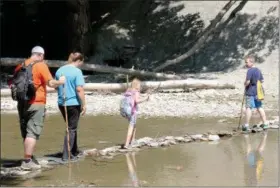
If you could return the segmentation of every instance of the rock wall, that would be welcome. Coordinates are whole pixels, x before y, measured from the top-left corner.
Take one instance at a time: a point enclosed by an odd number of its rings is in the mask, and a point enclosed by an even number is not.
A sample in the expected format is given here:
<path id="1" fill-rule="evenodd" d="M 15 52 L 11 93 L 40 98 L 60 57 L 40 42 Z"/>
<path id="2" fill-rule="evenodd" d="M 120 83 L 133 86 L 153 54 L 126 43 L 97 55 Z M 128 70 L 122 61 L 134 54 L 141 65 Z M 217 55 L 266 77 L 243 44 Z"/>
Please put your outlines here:
<path id="1" fill-rule="evenodd" d="M 118 14 L 108 21 L 97 33 L 97 47 L 93 59 L 97 62 L 103 62 L 107 60 L 117 59 L 117 64 L 122 62 L 124 67 L 136 66 L 142 69 L 151 69 L 157 66 L 165 59 L 171 59 L 187 51 L 195 42 L 199 35 L 209 24 L 227 2 L 226 1 L 146 1 L 131 0 L 120 10 Z M 191 71 L 195 72 L 202 71 L 230 71 L 238 67 L 243 61 L 244 54 L 253 53 L 257 55 L 257 59 L 259 63 L 264 63 L 271 59 L 278 59 L 278 53 L 274 53 L 278 48 L 279 39 L 278 30 L 278 1 L 248 1 L 242 9 L 236 14 L 234 18 L 228 21 L 226 19 L 229 15 L 229 13 L 224 17 L 224 24 L 217 28 L 216 32 L 206 44 L 194 55 L 178 65 L 169 67 L 166 69 L 179 72 L 184 72 Z M 230 12 L 238 7 L 239 1 L 230 10 Z"/>

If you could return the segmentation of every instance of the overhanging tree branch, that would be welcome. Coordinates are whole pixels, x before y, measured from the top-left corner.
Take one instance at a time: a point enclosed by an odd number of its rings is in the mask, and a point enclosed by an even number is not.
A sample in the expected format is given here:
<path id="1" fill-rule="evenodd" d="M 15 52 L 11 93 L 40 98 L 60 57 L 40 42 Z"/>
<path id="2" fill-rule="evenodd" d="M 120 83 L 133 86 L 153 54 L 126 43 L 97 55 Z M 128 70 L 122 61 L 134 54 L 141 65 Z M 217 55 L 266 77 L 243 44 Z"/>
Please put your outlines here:
<path id="1" fill-rule="evenodd" d="M 166 61 L 161 65 L 154 69 L 155 72 L 159 71 L 168 66 L 180 63 L 181 62 L 186 59 L 192 55 L 199 49 L 202 47 L 209 36 L 216 28 L 216 27 L 222 19 L 224 16 L 236 2 L 231 0 L 226 4 L 218 14 L 211 22 L 211 23 L 204 31 L 201 35 L 201 36 L 190 50 L 185 53 L 174 59 L 168 60 Z"/>

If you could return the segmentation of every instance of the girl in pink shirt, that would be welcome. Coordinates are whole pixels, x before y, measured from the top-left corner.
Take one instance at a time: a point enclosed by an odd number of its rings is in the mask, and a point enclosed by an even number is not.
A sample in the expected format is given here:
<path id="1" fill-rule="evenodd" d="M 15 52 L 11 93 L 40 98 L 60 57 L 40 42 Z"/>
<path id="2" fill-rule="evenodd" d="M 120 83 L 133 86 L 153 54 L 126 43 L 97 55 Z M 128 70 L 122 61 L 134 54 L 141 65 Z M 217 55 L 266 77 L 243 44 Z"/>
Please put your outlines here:
<path id="1" fill-rule="evenodd" d="M 125 150 L 135 139 L 136 129 L 136 123 L 138 108 L 138 104 L 149 100 L 149 96 L 147 96 L 147 98 L 141 100 L 140 97 L 140 95 L 141 83 L 139 79 L 136 78 L 132 80 L 131 87 L 127 89 L 128 90 L 124 93 L 124 97 L 121 103 L 121 107 L 120 111 L 121 115 L 127 119 L 128 119 L 129 123 L 126 141 L 124 146 Z"/>

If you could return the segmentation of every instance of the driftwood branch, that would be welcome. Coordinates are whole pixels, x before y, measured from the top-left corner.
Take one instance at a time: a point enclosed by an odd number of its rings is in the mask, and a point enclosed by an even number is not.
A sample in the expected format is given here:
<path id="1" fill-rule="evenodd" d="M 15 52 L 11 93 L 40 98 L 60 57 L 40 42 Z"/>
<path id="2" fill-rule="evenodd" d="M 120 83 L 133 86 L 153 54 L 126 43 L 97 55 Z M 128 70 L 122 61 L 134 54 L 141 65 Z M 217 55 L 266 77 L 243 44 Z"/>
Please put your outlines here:
<path id="1" fill-rule="evenodd" d="M 186 80 L 170 80 L 158 82 L 159 81 L 152 81 L 142 82 L 141 84 L 143 88 L 148 89 L 156 90 L 160 88 L 161 89 L 172 89 L 179 88 L 186 89 L 190 88 L 201 89 L 235 89 L 235 86 L 230 84 L 224 83 L 220 83 L 216 80 L 202 80 L 192 79 L 188 79 Z M 127 83 L 86 83 L 84 87 L 84 88 L 86 92 L 93 91 L 100 91 L 104 90 L 114 92 L 122 92 L 126 90 L 127 88 Z M 9 90 L 11 89 L 1 89 L 1 97 L 8 96 L 10 96 L 11 91 Z M 55 93 L 56 91 L 57 90 L 48 87 L 47 89 L 48 93 Z"/>
<path id="2" fill-rule="evenodd" d="M 206 28 L 197 41 L 191 49 L 185 53 L 174 59 L 168 60 L 167 60 L 162 64 L 153 70 L 156 72 L 161 70 L 168 66 L 177 64 L 181 62 L 186 59 L 192 55 L 204 45 L 209 36 L 216 28 L 216 27 L 222 19 L 224 16 L 236 2 L 237 1 L 230 1 L 228 2 L 217 15 L 211 22 L 211 24 Z"/>
<path id="3" fill-rule="evenodd" d="M 187 77 L 177 75 L 151 72 L 129 69 L 121 68 L 92 64 L 84 63 L 81 69 L 87 71 L 91 71 L 107 73 L 117 73 L 130 75 L 141 76 L 152 77 L 156 78 L 169 79 L 182 79 Z M 1 66 L 15 66 L 24 61 L 24 59 L 22 58 L 0 58 Z M 58 68 L 66 64 L 67 63 L 66 61 L 54 60 L 46 60 L 45 62 L 47 63 L 49 67 L 54 68 Z"/>

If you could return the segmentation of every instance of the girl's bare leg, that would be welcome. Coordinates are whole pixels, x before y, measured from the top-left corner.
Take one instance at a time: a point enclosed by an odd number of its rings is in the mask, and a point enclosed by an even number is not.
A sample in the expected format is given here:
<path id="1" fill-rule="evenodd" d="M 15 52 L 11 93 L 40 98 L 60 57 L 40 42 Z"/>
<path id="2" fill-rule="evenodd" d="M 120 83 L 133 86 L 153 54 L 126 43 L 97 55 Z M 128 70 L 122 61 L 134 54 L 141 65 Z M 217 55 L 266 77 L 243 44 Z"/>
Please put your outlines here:
<path id="1" fill-rule="evenodd" d="M 135 141 L 136 129 L 135 127 L 133 129 L 132 139 L 130 143 L 134 142 Z M 135 125 L 134 125 L 135 126 Z"/>
<path id="2" fill-rule="evenodd" d="M 125 147 L 128 147 L 131 141 L 133 134 L 133 126 L 129 125 L 128 128 L 127 136 L 126 140 Z"/>

